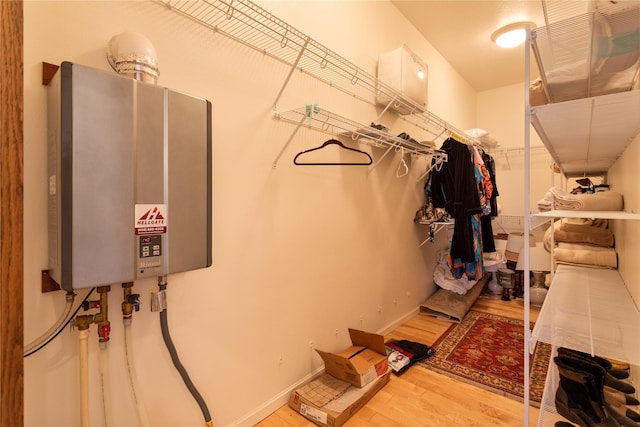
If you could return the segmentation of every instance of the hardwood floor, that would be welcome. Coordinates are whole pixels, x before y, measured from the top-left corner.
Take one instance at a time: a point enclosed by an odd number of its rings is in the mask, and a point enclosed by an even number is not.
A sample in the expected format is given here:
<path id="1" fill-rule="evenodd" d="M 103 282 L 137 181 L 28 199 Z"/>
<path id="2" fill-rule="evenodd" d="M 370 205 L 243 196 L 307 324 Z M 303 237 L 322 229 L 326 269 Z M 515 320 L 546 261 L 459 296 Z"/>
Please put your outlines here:
<path id="1" fill-rule="evenodd" d="M 419 367 L 415 365 L 400 376 L 391 376 L 390 382 L 345 423 L 345 427 L 378 426 L 382 427 L 479 426 L 494 426 L 515 427 L 524 425 L 523 404 L 514 400 L 490 392 Z M 451 323 L 429 316 L 418 314 L 385 336 L 386 339 L 406 339 L 431 345 L 444 333 Z M 523 300 L 519 299 L 506 302 L 494 295 L 483 292 L 471 309 L 519 319 L 524 318 Z M 317 426 L 285 405 L 259 423 L 254 427 L 312 427 Z M 530 407 L 529 426 L 537 425 L 538 408 Z M 531 307 L 531 321 L 535 321 L 539 310 Z"/>

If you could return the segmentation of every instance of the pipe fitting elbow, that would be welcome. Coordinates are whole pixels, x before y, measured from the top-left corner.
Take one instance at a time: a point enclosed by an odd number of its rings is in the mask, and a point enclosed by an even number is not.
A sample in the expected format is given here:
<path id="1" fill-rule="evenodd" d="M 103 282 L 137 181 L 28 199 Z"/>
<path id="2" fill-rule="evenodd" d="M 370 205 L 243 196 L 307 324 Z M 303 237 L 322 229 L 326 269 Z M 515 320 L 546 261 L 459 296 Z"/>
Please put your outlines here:
<path id="1" fill-rule="evenodd" d="M 82 331 L 83 330 L 87 330 L 92 323 L 94 322 L 95 316 L 93 315 L 79 315 L 75 317 L 74 322 L 75 327 Z"/>

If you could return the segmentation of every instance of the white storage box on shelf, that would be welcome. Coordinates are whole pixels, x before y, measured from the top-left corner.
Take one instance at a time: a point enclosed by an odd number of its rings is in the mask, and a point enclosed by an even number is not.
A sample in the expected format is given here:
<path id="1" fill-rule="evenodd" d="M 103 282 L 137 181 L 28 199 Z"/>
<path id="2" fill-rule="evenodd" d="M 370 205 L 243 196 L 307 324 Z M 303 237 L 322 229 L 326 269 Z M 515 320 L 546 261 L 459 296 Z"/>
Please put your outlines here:
<path id="1" fill-rule="evenodd" d="M 404 44 L 399 49 L 379 54 L 377 75 L 378 85 L 384 85 L 399 93 L 398 99 L 392 99 L 388 90 L 377 91 L 376 102 L 380 105 L 387 105 L 392 101 L 391 108 L 400 114 L 422 113 L 427 110 L 428 82 L 428 68 L 424 61 L 420 58 Z"/>

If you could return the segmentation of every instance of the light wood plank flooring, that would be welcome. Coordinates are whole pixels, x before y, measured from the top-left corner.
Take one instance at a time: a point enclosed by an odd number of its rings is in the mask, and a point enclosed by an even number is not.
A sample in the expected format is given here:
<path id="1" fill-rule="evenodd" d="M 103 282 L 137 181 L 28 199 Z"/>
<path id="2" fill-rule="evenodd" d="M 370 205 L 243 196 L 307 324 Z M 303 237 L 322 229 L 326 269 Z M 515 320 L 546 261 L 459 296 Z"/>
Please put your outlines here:
<path id="1" fill-rule="evenodd" d="M 379 392 L 345 424 L 345 427 L 422 427 L 441 426 L 445 427 L 458 426 L 498 426 L 511 427 L 524 426 L 523 404 L 516 401 L 450 378 L 417 366 L 413 366 L 399 377 L 392 375 L 389 383 Z M 431 345 L 444 333 L 451 323 L 429 316 L 418 314 L 385 336 L 386 339 L 406 339 Z M 523 299 L 518 299 L 505 302 L 500 297 L 483 292 L 471 309 L 520 319 L 524 318 Z M 315 427 L 315 425 L 285 405 L 259 423 L 254 427 Z M 531 406 L 529 426 L 537 425 L 538 409 Z M 539 309 L 531 307 L 531 321 L 536 321 Z"/>

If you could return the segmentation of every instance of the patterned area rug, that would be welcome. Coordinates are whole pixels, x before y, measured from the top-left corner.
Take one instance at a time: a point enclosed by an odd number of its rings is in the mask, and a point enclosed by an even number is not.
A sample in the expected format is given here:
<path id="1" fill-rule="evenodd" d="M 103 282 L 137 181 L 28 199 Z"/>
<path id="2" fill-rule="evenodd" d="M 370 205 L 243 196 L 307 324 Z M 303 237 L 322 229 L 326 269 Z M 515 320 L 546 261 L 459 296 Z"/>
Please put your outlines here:
<path id="1" fill-rule="evenodd" d="M 431 370 L 481 387 L 504 396 L 523 401 L 524 391 L 523 321 L 477 311 L 470 311 L 459 324 L 455 324 L 435 343 L 436 354 L 418 364 Z M 550 344 L 538 343 L 533 355 L 530 359 L 530 405 L 540 407 L 551 349 Z"/>

